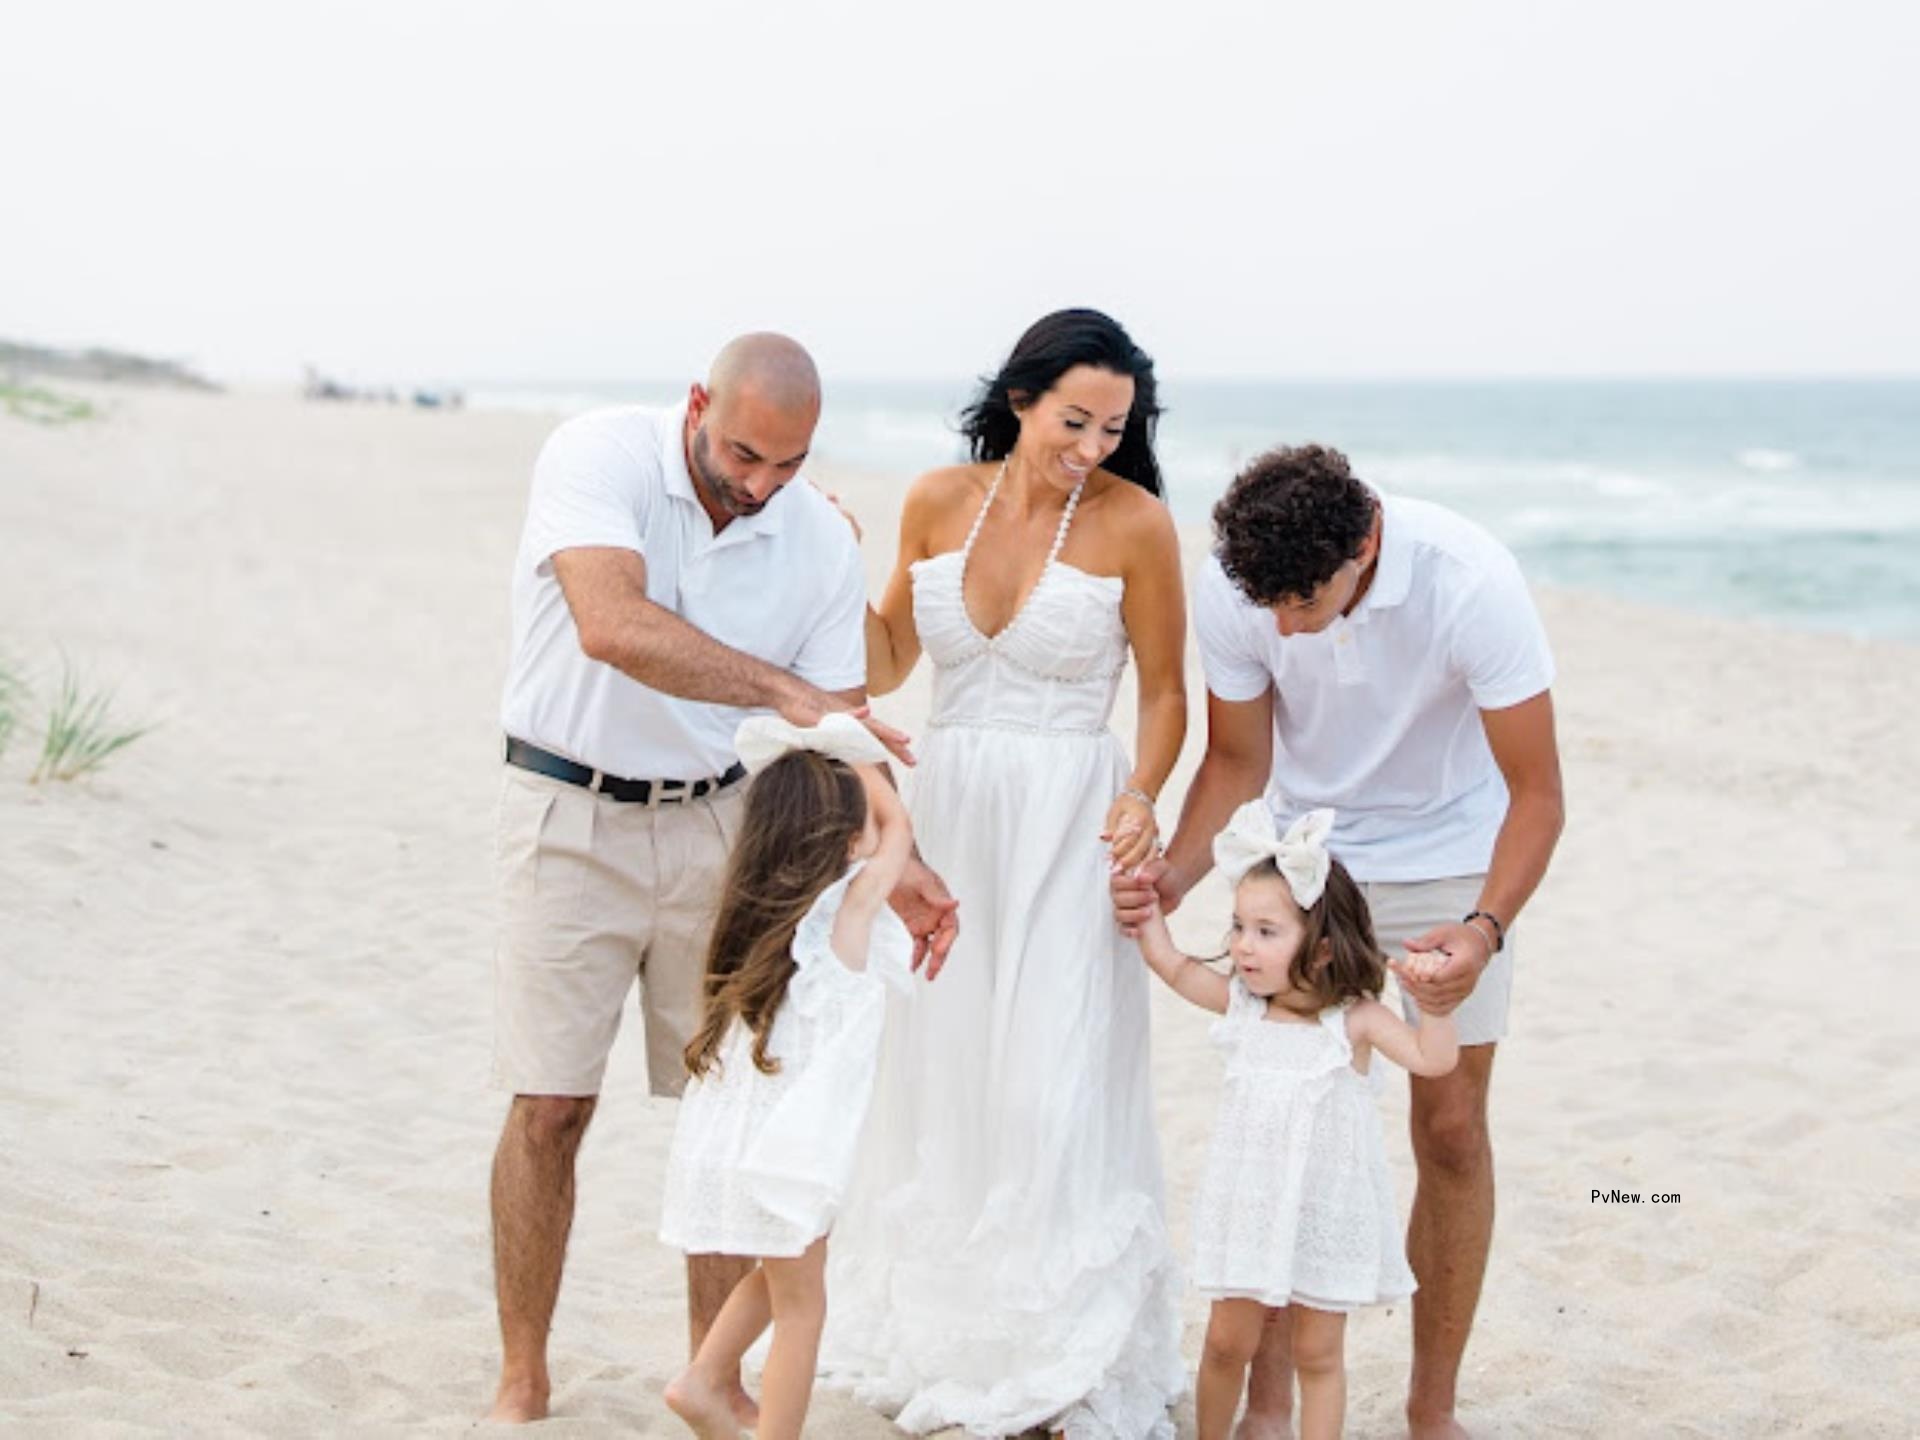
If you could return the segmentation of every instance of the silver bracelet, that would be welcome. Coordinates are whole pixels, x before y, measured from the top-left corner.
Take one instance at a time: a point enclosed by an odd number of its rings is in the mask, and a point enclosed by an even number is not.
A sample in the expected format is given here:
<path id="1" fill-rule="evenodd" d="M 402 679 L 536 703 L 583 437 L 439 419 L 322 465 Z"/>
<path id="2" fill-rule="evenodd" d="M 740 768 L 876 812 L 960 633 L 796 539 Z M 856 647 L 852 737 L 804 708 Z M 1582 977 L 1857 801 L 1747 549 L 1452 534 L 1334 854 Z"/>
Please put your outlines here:
<path id="1" fill-rule="evenodd" d="M 1115 798 L 1129 797 L 1137 799 L 1144 804 L 1152 811 L 1155 807 L 1155 801 L 1151 796 L 1138 787 L 1129 786 L 1120 790 Z"/>

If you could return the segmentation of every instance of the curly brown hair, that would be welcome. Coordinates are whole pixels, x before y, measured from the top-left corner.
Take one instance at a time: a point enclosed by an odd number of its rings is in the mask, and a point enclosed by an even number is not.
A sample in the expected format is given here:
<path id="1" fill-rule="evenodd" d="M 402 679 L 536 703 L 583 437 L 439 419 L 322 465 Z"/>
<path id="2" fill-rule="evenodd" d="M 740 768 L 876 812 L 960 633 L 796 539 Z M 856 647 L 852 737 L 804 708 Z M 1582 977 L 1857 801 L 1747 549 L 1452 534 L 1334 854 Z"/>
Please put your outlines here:
<path id="1" fill-rule="evenodd" d="M 1372 529 L 1379 504 L 1374 493 L 1352 474 L 1346 455 L 1322 445 L 1277 448 L 1259 456 L 1240 472 L 1214 510 L 1215 552 L 1227 576 L 1254 603 L 1268 608 L 1286 600 L 1307 600 L 1345 564 L 1358 555 Z"/>
<path id="2" fill-rule="evenodd" d="M 1312 997 L 1312 1005 L 1298 1013 L 1313 1014 L 1353 999 L 1380 997 L 1386 980 L 1386 963 L 1375 938 L 1369 907 L 1356 882 L 1340 861 L 1333 858 L 1324 891 L 1313 906 L 1303 911 L 1304 935 L 1288 966 L 1288 982 L 1294 992 Z M 1248 870 L 1241 880 L 1268 879 L 1287 884 L 1274 862 L 1269 859 Z"/>
<path id="3" fill-rule="evenodd" d="M 817 898 L 848 870 L 850 846 L 865 826 L 868 800 L 860 777 L 848 765 L 811 750 L 793 750 L 777 758 L 756 776 L 748 793 L 742 832 L 730 858 L 706 961 L 704 1019 L 683 1057 L 688 1071 L 698 1077 L 719 1065 L 718 1050 L 736 1016 L 753 1032 L 753 1062 L 764 1074 L 777 1072 L 779 1061 L 767 1052 L 771 1029 L 796 968 L 790 950 L 797 927 Z"/>

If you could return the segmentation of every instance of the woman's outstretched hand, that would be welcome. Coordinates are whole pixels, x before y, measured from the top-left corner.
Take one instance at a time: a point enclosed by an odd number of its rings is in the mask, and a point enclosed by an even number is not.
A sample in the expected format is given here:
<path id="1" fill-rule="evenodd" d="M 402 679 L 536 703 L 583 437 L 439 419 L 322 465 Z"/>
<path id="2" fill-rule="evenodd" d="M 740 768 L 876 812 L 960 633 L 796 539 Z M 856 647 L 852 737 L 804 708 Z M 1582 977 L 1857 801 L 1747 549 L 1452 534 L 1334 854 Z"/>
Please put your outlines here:
<path id="1" fill-rule="evenodd" d="M 905 875 L 890 897 L 890 904 L 907 928 L 914 941 L 913 969 L 917 971 L 924 965 L 928 981 L 937 978 L 958 935 L 958 904 L 938 875 L 917 857 L 909 861 Z"/>
<path id="2" fill-rule="evenodd" d="M 863 541 L 864 537 L 863 528 L 857 519 L 846 507 L 837 493 L 829 492 L 823 492 L 826 496 L 852 528 L 857 543 Z"/>

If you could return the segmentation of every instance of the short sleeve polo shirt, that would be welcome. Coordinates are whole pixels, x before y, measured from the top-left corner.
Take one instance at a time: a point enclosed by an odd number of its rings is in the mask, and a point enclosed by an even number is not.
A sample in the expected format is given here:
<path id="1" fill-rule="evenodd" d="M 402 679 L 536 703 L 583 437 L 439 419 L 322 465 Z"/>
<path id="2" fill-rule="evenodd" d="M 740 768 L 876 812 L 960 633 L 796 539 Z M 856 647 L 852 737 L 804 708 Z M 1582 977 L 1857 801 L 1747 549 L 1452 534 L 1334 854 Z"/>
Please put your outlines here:
<path id="1" fill-rule="evenodd" d="M 802 476 L 787 482 L 758 515 L 733 519 L 717 536 L 695 492 L 682 445 L 684 406 L 663 413 L 635 407 L 600 410 L 566 421 L 550 437 L 537 460 L 512 582 L 512 651 L 501 714 L 507 734 L 614 775 L 638 779 L 695 779 L 722 773 L 735 761 L 732 738 L 744 709 L 671 697 L 585 655 L 551 562 L 556 552 L 575 547 L 619 547 L 639 552 L 646 564 L 648 597 L 717 641 L 791 672 L 829 692 L 865 684 L 865 577 L 854 534 L 834 505 Z"/>
<path id="2" fill-rule="evenodd" d="M 1326 806 L 1339 812 L 1331 846 L 1358 880 L 1414 881 L 1485 872 L 1509 802 L 1506 787 L 1487 742 L 1479 712 L 1511 707 L 1549 690 L 1555 674 L 1548 639 L 1512 553 L 1480 527 L 1430 502 L 1383 496 L 1382 543 L 1373 582 L 1355 610 L 1320 633 L 1281 636 L 1270 611 L 1245 599 L 1211 556 L 1196 581 L 1194 622 L 1209 690 L 1224 701 L 1248 701 L 1274 690 L 1274 759 L 1268 798 L 1282 828 L 1306 810 Z"/>

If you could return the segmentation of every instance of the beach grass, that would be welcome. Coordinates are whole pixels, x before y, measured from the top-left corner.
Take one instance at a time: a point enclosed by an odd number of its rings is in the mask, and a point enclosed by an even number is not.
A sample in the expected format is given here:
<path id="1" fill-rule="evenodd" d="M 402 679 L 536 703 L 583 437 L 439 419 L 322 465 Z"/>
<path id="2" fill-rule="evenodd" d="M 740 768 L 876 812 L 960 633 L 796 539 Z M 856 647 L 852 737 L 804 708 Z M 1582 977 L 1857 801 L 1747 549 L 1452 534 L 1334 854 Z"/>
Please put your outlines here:
<path id="1" fill-rule="evenodd" d="M 94 419 L 98 413 L 95 406 L 87 400 L 67 395 L 39 386 L 0 383 L 0 400 L 10 415 L 36 423 L 52 425 L 59 425 Z"/>
<path id="2" fill-rule="evenodd" d="M 112 691 L 86 688 L 71 663 L 64 660 L 60 688 L 49 712 L 40 760 L 30 779 L 33 784 L 45 779 L 72 781 L 101 768 L 108 759 L 152 730 L 152 725 L 128 725 L 111 715 Z"/>
<path id="3" fill-rule="evenodd" d="M 0 656 L 0 755 L 4 754 L 16 728 L 21 710 L 27 698 L 27 685 L 21 673 L 5 656 Z"/>

